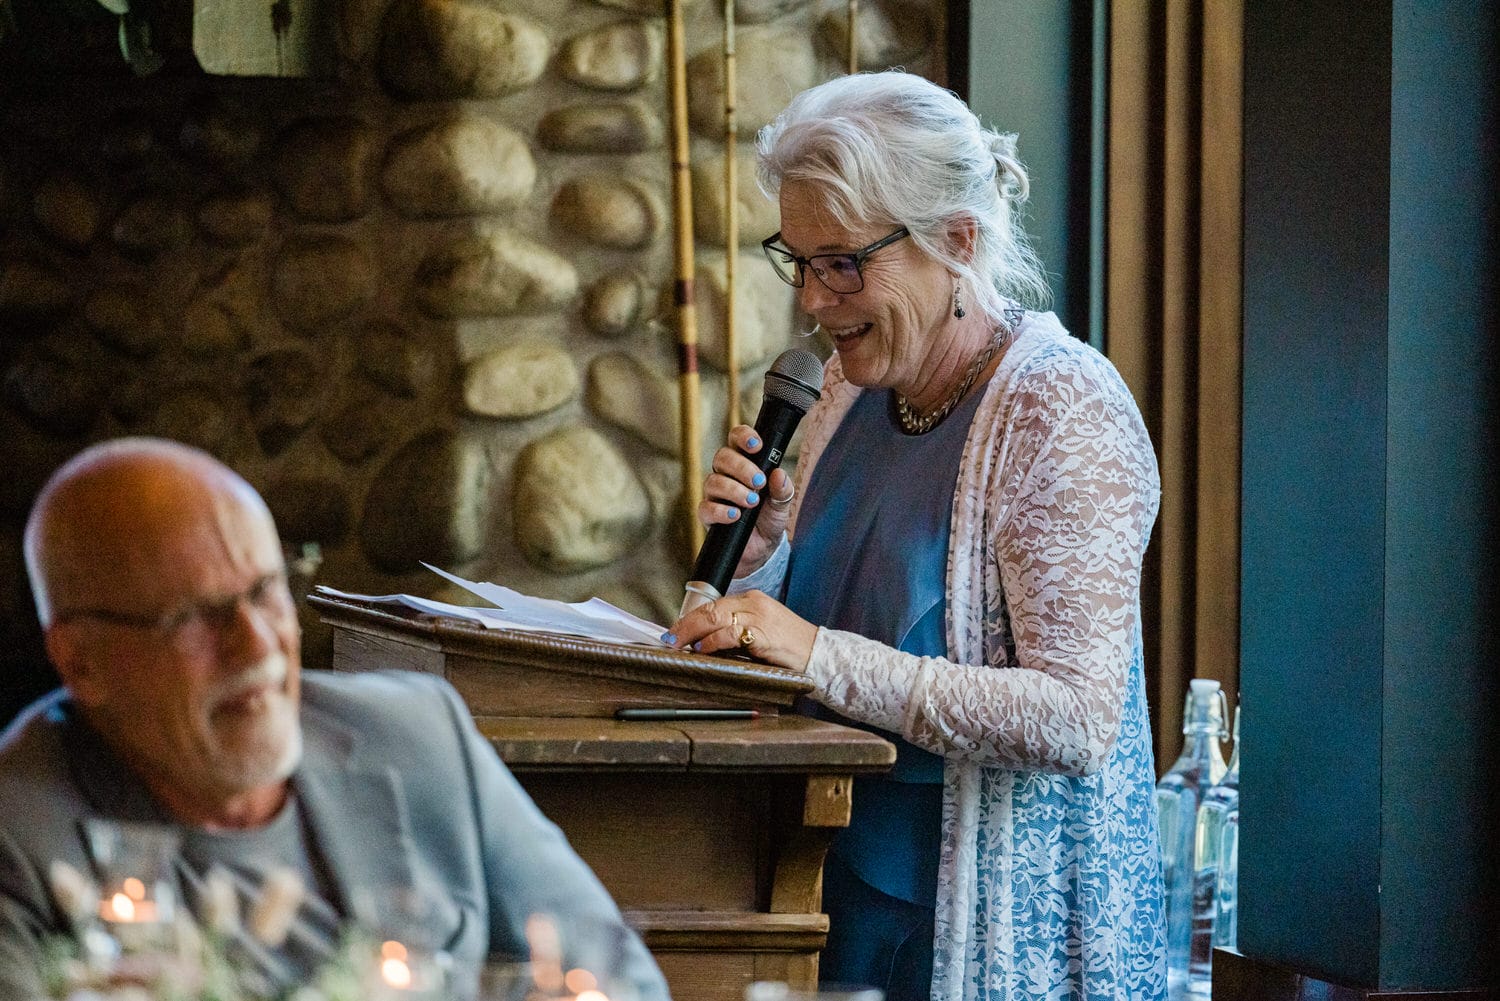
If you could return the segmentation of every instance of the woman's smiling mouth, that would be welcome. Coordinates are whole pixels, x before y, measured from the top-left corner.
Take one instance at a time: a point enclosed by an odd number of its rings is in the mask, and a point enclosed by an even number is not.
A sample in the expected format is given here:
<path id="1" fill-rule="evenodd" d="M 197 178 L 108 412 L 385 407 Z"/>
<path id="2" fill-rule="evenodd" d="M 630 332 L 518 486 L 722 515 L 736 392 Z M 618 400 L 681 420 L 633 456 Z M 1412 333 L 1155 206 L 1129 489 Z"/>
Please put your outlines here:
<path id="1" fill-rule="evenodd" d="M 841 350 L 851 345 L 871 329 L 874 324 L 868 323 L 847 327 L 834 327 L 824 324 L 822 329 L 833 339 L 835 346 Z"/>

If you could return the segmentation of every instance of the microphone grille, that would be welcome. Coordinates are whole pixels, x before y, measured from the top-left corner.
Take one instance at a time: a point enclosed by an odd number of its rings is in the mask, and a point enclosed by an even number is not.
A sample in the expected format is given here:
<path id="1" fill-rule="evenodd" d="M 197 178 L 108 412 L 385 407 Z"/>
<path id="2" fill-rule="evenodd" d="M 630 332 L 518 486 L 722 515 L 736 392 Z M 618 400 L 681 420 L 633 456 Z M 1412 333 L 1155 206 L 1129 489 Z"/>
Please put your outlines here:
<path id="1" fill-rule="evenodd" d="M 795 407 L 805 413 L 819 399 L 823 378 L 823 365 L 816 355 L 804 349 L 792 348 L 778 356 L 766 374 L 764 382 L 764 396 L 777 398 Z"/>

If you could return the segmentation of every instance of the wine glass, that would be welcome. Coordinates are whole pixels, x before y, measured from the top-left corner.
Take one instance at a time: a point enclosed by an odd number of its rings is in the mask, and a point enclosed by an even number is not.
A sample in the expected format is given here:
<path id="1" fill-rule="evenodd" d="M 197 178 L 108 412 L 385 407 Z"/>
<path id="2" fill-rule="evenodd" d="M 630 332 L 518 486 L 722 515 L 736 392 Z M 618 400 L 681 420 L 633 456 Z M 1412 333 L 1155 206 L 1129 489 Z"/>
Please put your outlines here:
<path id="1" fill-rule="evenodd" d="M 428 893 L 410 885 L 392 885 L 360 894 L 355 909 L 365 927 L 375 953 L 366 997 L 383 1001 L 441 1001 L 450 995 L 454 982 L 454 962 L 438 935 L 443 923 L 437 919 L 438 902 Z"/>
<path id="2" fill-rule="evenodd" d="M 177 911 L 176 890 L 172 867 L 180 842 L 180 835 L 172 829 L 158 826 L 91 819 L 84 823 L 88 846 L 99 878 L 99 918 L 126 951 L 162 948 L 170 941 Z"/>
<path id="3" fill-rule="evenodd" d="M 810 989 L 794 988 L 783 982 L 771 981 L 758 981 L 750 985 L 745 992 L 745 1001 L 884 1001 L 884 992 L 877 988 L 857 985 L 822 984 Z"/>
<path id="4" fill-rule="evenodd" d="M 537 985 L 537 972 L 530 962 L 522 958 L 508 957 L 493 957 L 484 964 L 479 973 L 476 1001 L 527 1001 L 542 995 Z"/>
<path id="5" fill-rule="evenodd" d="M 564 922 L 544 914 L 533 914 L 525 923 L 526 956 L 494 958 L 483 968 L 479 978 L 479 1001 L 550 1001 L 555 998 L 576 1001 L 637 1001 L 637 987 L 624 976 L 630 933 L 622 924 L 575 918 Z"/>

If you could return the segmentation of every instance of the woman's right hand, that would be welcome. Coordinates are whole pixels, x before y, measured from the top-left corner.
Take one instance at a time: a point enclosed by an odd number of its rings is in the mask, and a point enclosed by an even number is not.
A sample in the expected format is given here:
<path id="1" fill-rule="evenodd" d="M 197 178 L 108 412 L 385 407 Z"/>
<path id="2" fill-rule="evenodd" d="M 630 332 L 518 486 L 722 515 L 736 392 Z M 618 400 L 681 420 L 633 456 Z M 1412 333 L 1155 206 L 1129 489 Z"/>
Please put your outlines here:
<path id="1" fill-rule="evenodd" d="M 748 456 L 758 453 L 764 445 L 752 427 L 738 424 L 729 434 L 729 444 L 718 449 L 712 461 L 712 471 L 704 483 L 704 499 L 698 507 L 698 518 L 705 527 L 737 521 L 752 507 L 763 507 L 734 574 L 737 578 L 757 570 L 775 549 L 787 526 L 794 490 L 791 478 L 779 467 L 771 472 L 768 480 Z"/>

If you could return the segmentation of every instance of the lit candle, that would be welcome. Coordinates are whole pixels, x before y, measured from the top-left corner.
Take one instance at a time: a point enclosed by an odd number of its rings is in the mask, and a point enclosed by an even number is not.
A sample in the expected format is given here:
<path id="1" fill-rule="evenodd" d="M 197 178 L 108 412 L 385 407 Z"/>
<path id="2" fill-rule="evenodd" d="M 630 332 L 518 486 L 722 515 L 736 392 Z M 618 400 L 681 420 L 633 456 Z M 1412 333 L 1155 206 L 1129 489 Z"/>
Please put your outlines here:
<path id="1" fill-rule="evenodd" d="M 381 975 L 388 985 L 399 990 L 406 990 L 411 987 L 413 979 L 411 968 L 408 962 L 408 951 L 399 941 L 387 941 L 381 944 Z"/>
<path id="2" fill-rule="evenodd" d="M 387 984 L 396 989 L 405 990 L 410 988 L 412 981 L 412 975 L 409 965 L 404 961 L 396 959 L 384 959 L 381 965 L 381 973 Z"/>
<path id="3" fill-rule="evenodd" d="M 156 920 L 157 910 L 153 901 L 143 899 L 144 891 L 142 890 L 141 896 L 133 898 L 132 894 L 123 891 L 115 893 L 101 903 L 100 914 L 104 921 L 112 923 L 148 923 Z"/>

